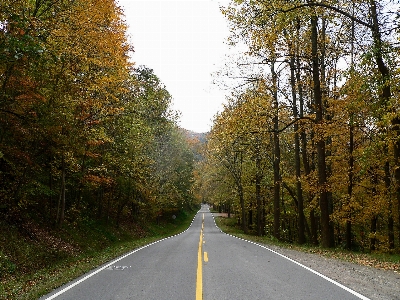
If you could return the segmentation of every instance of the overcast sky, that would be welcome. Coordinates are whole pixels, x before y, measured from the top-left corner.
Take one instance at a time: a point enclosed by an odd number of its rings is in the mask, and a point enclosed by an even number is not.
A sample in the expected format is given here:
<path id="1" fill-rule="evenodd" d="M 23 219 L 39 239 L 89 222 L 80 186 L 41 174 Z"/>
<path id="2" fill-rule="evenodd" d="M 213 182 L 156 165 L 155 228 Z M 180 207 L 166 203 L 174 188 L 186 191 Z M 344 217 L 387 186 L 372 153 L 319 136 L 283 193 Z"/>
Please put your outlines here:
<path id="1" fill-rule="evenodd" d="M 229 1 L 225 0 L 183 0 L 179 1 L 161 0 L 118 0 L 119 5 L 124 9 L 131 43 L 134 47 L 133 61 L 138 65 L 145 65 L 154 70 L 155 73 L 166 86 L 173 98 L 173 109 L 181 111 L 180 125 L 184 128 L 197 132 L 208 132 L 212 124 L 212 117 L 222 108 L 221 104 L 225 101 L 225 92 L 212 83 L 213 79 L 212 73 L 221 69 L 224 61 L 224 57 L 228 50 L 226 39 L 229 33 L 227 23 L 219 8 L 221 4 L 226 6 Z"/>

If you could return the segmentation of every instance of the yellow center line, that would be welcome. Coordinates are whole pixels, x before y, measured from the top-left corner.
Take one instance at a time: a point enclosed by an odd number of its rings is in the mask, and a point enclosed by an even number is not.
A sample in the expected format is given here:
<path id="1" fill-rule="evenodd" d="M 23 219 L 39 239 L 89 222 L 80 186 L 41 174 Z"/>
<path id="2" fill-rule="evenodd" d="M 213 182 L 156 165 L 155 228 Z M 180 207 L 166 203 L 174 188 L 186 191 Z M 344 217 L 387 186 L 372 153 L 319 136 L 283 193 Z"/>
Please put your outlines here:
<path id="1" fill-rule="evenodd" d="M 204 252 L 204 262 L 208 262 L 208 253 L 206 252 Z"/>
<path id="2" fill-rule="evenodd" d="M 198 250 L 198 257 L 197 272 L 196 291 L 196 300 L 202 300 L 202 251 L 203 239 L 204 219 L 204 214 L 203 212 L 202 221 L 202 227 L 201 227 L 199 243 Z"/>

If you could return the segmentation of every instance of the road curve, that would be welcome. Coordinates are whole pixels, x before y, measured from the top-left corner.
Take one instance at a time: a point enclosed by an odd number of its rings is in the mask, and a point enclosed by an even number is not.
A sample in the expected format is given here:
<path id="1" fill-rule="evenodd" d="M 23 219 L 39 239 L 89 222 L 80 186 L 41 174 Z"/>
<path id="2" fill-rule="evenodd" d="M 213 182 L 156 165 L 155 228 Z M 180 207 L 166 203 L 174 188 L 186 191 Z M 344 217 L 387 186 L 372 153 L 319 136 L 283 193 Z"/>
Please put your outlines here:
<path id="1" fill-rule="evenodd" d="M 131 252 L 55 290 L 40 299 L 133 299 L 137 300 L 162 299 L 213 299 L 323 299 L 368 299 L 309 269 L 264 247 L 224 234 L 216 227 L 213 216 L 208 210 L 208 206 L 204 205 L 194 219 L 190 228 L 181 234 L 160 241 Z"/>

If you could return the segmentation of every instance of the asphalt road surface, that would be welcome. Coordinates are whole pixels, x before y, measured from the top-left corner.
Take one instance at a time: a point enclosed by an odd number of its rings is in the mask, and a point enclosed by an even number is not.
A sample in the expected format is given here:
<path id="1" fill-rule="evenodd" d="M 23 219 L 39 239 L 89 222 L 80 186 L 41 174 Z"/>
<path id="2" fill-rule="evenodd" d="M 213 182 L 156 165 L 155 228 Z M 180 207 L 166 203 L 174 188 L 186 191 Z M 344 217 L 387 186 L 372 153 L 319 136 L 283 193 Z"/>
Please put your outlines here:
<path id="1" fill-rule="evenodd" d="M 212 300 L 229 299 L 340 299 L 369 299 L 361 295 L 267 248 L 222 233 L 216 226 L 212 215 L 205 204 L 198 213 L 189 229 L 181 234 L 149 245 L 129 253 L 55 290 L 40 299 L 133 299 L 137 300 L 164 299 L 208 299 Z"/>

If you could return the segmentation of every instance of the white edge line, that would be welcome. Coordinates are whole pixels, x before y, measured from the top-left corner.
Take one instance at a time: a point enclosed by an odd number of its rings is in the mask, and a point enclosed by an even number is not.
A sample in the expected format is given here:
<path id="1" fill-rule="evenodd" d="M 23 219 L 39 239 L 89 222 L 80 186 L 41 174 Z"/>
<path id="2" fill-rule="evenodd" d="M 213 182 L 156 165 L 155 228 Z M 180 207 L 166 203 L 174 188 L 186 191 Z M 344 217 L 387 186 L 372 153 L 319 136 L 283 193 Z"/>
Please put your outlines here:
<path id="1" fill-rule="evenodd" d="M 109 267 L 115 263 L 140 250 L 145 248 L 147 246 L 143 246 L 120 257 L 116 259 L 102 267 L 94 271 L 77 281 L 72 284 L 69 285 L 55 294 L 47 298 L 46 299 L 46 300 L 50 300 L 55 298 L 64 293 L 70 289 L 76 286 L 82 282 L 93 276 L 103 270 Z"/>
<path id="2" fill-rule="evenodd" d="M 93 276 L 117 262 L 141 250 L 149 246 L 157 243 L 166 239 L 170 238 L 171 237 L 167 237 L 157 241 L 155 241 L 151 243 L 136 249 L 120 257 L 113 260 L 109 263 L 98 269 L 94 271 L 89 273 L 89 274 L 77 281 L 69 285 L 63 289 L 58 292 L 47 298 L 43 298 L 46 300 L 51 300 L 61 295 L 67 291 Z M 187 231 L 190 227 L 193 224 L 190 224 L 189 228 L 182 232 L 183 233 Z M 181 234 L 182 233 L 175 235 L 176 236 Z M 191 222 L 193 223 L 194 218 Z"/>
<path id="3" fill-rule="evenodd" d="M 286 259 L 313 273 L 326 280 L 345 290 L 350 293 L 359 298 L 365 300 L 371 300 L 371 299 L 349 288 L 330 278 L 306 266 L 284 255 L 265 246 L 251 241 L 247 240 L 228 234 L 224 233 L 217 225 L 217 227 L 222 233 L 240 240 L 246 241 L 253 244 L 265 249 Z M 212 213 L 213 217 L 215 216 Z"/>
<path id="4" fill-rule="evenodd" d="M 270 251 L 273 253 L 278 255 L 296 264 L 313 273 L 332 283 L 345 290 L 361 299 L 366 300 L 370 300 L 370 298 L 368 298 L 361 294 L 349 288 L 330 278 L 306 266 L 290 258 L 271 249 L 262 245 L 255 243 L 255 245 Z"/>

